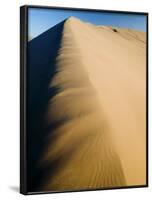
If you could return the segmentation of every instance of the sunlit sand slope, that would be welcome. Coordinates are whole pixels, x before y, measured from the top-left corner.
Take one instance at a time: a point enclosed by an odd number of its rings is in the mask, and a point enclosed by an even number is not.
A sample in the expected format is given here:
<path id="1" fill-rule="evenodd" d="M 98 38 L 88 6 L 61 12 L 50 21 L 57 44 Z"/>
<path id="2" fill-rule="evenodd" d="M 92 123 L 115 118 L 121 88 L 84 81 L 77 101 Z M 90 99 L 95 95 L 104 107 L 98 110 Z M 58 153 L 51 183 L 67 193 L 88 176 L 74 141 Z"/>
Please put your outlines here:
<path id="1" fill-rule="evenodd" d="M 146 148 L 146 123 L 145 119 L 146 107 L 145 97 L 146 93 L 146 67 L 145 34 L 141 32 L 131 30 L 101 26 L 97 26 L 82 22 L 75 18 L 71 17 L 65 21 L 63 31 L 61 43 L 56 60 L 56 71 L 52 80 L 50 81 L 48 90 L 56 89 L 55 93 L 50 99 L 47 106 L 45 119 L 48 135 L 45 139 L 45 147 L 42 154 L 39 165 L 45 170 L 45 175 L 41 184 L 41 188 L 45 190 L 62 190 L 89 189 L 105 187 L 114 187 L 145 184 L 146 178 L 145 160 Z"/>

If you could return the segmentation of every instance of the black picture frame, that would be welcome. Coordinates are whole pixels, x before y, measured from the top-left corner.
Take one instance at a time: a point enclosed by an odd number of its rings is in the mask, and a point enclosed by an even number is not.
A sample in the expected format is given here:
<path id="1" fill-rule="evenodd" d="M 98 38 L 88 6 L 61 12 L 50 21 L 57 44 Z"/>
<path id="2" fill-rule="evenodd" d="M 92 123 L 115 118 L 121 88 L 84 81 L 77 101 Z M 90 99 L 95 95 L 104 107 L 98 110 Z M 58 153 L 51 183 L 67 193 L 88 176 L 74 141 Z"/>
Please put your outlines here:
<path id="1" fill-rule="evenodd" d="M 123 187 L 101 188 L 93 189 L 94 191 L 101 190 L 122 189 L 137 188 L 148 187 L 148 13 L 146 12 L 121 11 L 113 10 L 89 9 L 87 8 L 80 8 L 62 7 L 46 6 L 30 5 L 20 6 L 20 193 L 25 195 L 40 194 L 52 193 L 69 192 L 91 191 L 93 190 L 91 189 L 84 190 L 60 191 L 48 191 L 30 192 L 28 191 L 27 182 L 27 128 L 27 97 L 28 93 L 27 89 L 27 61 L 28 59 L 27 54 L 28 32 L 28 9 L 32 8 L 53 9 L 59 9 L 85 11 L 91 11 L 111 13 L 117 13 L 145 15 L 146 17 L 147 24 L 146 25 L 146 184 L 144 185 L 127 186 Z"/>

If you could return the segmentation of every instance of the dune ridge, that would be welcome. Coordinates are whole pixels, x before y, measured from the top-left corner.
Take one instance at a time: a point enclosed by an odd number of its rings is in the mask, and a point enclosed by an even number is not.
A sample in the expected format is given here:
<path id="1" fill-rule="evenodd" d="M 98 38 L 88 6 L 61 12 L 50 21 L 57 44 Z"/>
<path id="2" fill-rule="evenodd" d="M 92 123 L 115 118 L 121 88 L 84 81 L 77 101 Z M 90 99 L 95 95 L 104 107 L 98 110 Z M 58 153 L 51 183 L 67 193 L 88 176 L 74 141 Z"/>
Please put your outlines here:
<path id="1" fill-rule="evenodd" d="M 53 77 L 49 83 L 48 91 L 56 90 L 54 94 L 48 101 L 44 118 L 47 135 L 45 138 L 43 151 L 39 161 L 39 166 L 43 174 L 43 177 L 39 188 L 46 191 L 90 189 L 109 187 L 115 187 L 145 184 L 146 178 L 146 146 L 146 121 L 145 116 L 146 110 L 146 80 L 146 52 L 145 47 L 146 37 L 144 33 L 138 31 L 113 27 L 97 26 L 83 22 L 73 17 L 71 17 L 64 22 L 60 47 L 55 60 L 55 72 Z"/>

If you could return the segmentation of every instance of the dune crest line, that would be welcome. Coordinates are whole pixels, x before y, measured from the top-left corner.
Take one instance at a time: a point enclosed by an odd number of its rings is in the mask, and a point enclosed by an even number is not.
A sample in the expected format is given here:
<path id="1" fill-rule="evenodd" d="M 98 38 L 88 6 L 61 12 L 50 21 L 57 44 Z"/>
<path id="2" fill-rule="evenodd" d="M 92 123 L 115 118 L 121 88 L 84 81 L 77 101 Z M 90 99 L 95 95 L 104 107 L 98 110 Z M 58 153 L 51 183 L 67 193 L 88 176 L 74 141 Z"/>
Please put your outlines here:
<path id="1" fill-rule="evenodd" d="M 52 128 L 47 130 L 51 132 L 46 139 L 47 147 L 45 148 L 42 160 L 42 165 L 48 169 L 47 173 L 42 184 L 42 188 L 45 190 L 62 190 L 89 189 L 105 187 L 110 187 L 125 186 L 126 182 L 123 170 L 119 156 L 116 151 L 110 135 L 111 131 L 103 111 L 102 110 L 102 104 L 99 99 L 98 94 L 92 83 L 83 59 L 82 50 L 77 39 L 75 28 L 79 27 L 80 22 L 73 18 L 70 18 L 65 22 L 61 44 L 56 61 L 56 73 L 48 88 L 57 87 L 57 92 L 50 100 L 48 104 L 46 119 L 47 119 L 47 126 Z"/>
<path id="2" fill-rule="evenodd" d="M 52 191 L 79 190 L 103 188 L 142 185 L 146 184 L 146 44 L 146 33 L 129 29 L 107 26 L 99 26 L 83 22 L 75 17 L 70 17 L 30 41 L 28 47 L 28 57 L 29 75 L 28 88 L 30 88 L 28 99 L 28 142 L 29 146 L 28 157 L 28 183 L 29 191 Z"/>

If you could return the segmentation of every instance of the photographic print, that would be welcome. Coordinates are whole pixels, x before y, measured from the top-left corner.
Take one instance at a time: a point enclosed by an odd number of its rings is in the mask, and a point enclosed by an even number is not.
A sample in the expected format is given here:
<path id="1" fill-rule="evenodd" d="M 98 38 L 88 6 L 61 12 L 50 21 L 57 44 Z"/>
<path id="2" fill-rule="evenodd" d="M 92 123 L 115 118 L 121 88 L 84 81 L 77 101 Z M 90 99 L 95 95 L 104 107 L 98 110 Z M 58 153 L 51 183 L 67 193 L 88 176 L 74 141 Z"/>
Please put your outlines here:
<path id="1" fill-rule="evenodd" d="M 54 192 L 77 191 L 134 187 L 144 187 L 148 185 L 147 147 L 148 143 L 147 122 L 147 74 L 148 68 L 147 64 L 148 38 L 148 13 L 113 11 L 91 10 L 85 9 L 63 8 L 32 6 L 25 6 L 21 8 L 21 193 L 26 194 Z"/>

